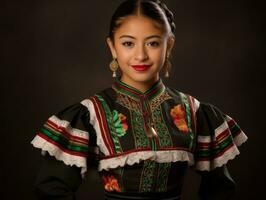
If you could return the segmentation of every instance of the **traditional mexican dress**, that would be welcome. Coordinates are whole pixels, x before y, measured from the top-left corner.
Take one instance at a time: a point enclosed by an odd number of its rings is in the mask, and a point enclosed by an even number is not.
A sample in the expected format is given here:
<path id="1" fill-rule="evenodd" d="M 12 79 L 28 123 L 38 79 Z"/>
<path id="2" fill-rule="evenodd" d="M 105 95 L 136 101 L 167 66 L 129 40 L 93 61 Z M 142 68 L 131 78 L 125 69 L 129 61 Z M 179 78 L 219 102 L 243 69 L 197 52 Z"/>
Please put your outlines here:
<path id="1" fill-rule="evenodd" d="M 48 119 L 32 141 L 33 146 L 42 150 L 43 154 L 47 153 L 45 166 L 41 170 L 37 179 L 36 192 L 39 199 L 73 199 L 75 191 L 82 181 L 82 177 L 91 163 L 96 163 L 104 187 L 106 199 L 157 199 L 180 200 L 185 173 L 189 166 L 195 168 L 202 176 L 199 194 L 202 199 L 230 199 L 234 189 L 234 184 L 227 172 L 225 164 L 239 154 L 238 147 L 248 139 L 234 120 L 214 106 L 210 104 L 200 102 L 195 98 L 189 95 L 165 86 L 161 80 L 157 82 L 147 91 L 143 93 L 117 79 L 112 86 L 59 112 Z"/>

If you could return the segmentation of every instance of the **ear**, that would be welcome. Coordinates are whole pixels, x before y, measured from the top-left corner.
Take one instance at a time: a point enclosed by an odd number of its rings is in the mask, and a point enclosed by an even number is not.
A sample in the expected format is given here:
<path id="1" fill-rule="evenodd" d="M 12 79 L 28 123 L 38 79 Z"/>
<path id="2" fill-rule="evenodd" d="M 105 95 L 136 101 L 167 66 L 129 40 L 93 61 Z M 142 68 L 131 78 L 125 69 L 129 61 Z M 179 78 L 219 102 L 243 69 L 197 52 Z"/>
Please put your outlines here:
<path id="1" fill-rule="evenodd" d="M 168 57 L 171 53 L 173 46 L 174 48 L 175 41 L 175 37 L 174 36 L 170 36 L 168 39 L 167 44 L 167 55 Z"/>
<path id="2" fill-rule="evenodd" d="M 116 59 L 117 57 L 117 55 L 113 42 L 110 37 L 107 37 L 106 41 L 108 45 L 112 55 L 112 57 Z"/>

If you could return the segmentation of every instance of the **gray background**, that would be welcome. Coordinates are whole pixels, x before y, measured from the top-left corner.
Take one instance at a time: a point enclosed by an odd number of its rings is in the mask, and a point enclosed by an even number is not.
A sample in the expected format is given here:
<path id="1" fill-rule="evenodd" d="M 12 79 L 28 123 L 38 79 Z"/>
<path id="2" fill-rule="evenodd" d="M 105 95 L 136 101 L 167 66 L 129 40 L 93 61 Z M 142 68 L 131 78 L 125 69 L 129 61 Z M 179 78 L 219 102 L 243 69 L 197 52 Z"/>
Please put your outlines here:
<path id="1" fill-rule="evenodd" d="M 9 0 L 1 0 L 0 7 L 1 89 L 1 163 L 0 167 L 1 199 L 33 199 L 33 187 L 36 174 L 40 166 L 41 160 L 40 152 L 31 146 L 30 142 L 38 129 L 49 116 L 69 105 L 79 101 L 88 96 L 108 86 L 112 83 L 111 73 L 108 68 L 111 57 L 105 42 L 108 31 L 109 21 L 114 10 L 121 1 L 117 0 L 101 0 L 93 1 L 77 0 L 73 1 L 43 0 L 34 1 L 30 0 L 21 1 Z M 167 0 L 167 4 L 175 14 L 176 30 L 176 44 L 173 54 L 172 63 L 174 67 L 170 79 L 164 82 L 181 91 L 192 94 L 200 100 L 212 103 L 237 120 L 250 139 L 241 149 L 241 156 L 229 163 L 229 168 L 238 186 L 237 199 L 245 200 L 256 199 L 265 194 L 263 184 L 266 177 L 264 164 L 265 156 L 265 107 L 264 103 L 265 99 L 265 43 L 264 8 L 263 1 L 241 0 L 199 0 Z M 80 200 L 91 199 L 102 199 L 102 190 L 100 186 L 100 181 L 95 170 L 90 170 L 87 177 L 77 193 Z M 189 171 L 184 188 L 184 200 L 196 199 L 199 177 L 194 171 Z"/>

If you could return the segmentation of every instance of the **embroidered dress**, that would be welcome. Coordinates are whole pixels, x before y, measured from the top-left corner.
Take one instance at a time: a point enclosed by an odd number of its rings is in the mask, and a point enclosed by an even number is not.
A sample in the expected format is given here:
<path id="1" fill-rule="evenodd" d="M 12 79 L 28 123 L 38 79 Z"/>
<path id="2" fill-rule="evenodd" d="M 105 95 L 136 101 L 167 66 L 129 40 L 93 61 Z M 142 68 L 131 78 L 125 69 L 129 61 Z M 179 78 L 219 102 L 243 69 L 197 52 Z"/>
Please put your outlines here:
<path id="1" fill-rule="evenodd" d="M 44 154 L 46 153 L 62 162 L 58 168 L 79 171 L 83 176 L 86 171 L 88 160 L 94 160 L 98 165 L 98 169 L 106 194 L 106 199 L 126 199 L 126 196 L 134 196 L 138 199 L 179 199 L 186 170 L 190 165 L 205 176 L 215 174 L 218 170 L 223 169 L 228 161 L 235 158 L 239 153 L 238 147 L 248 139 L 234 120 L 211 104 L 202 103 L 191 96 L 165 86 L 161 80 L 156 83 L 147 91 L 143 93 L 117 79 L 111 88 L 108 88 L 101 92 L 67 108 L 60 112 L 50 117 L 32 141 L 33 146 L 41 149 Z M 42 175 L 39 181 L 42 188 L 48 187 L 44 183 L 48 176 Z M 202 183 L 200 191 L 202 196 L 208 196 L 206 187 Z M 150 197 L 150 195 L 164 195 L 161 197 Z M 69 181 L 61 177 L 62 181 Z"/>

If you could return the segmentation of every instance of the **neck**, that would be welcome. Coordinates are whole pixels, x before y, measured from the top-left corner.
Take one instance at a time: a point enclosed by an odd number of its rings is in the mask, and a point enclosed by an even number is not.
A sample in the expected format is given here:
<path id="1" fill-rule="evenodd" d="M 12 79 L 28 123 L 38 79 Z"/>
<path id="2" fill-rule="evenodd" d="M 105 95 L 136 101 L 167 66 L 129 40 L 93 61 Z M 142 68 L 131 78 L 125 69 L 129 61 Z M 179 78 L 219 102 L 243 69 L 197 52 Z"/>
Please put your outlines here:
<path id="1" fill-rule="evenodd" d="M 121 80 L 121 81 L 130 86 L 138 90 L 143 93 L 144 93 L 148 90 L 159 80 L 159 76 L 149 80 L 145 81 L 133 81 L 135 80 L 124 78 L 122 75 Z"/>

